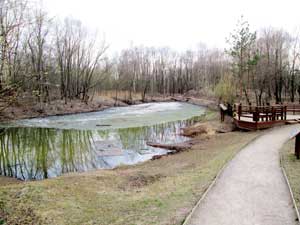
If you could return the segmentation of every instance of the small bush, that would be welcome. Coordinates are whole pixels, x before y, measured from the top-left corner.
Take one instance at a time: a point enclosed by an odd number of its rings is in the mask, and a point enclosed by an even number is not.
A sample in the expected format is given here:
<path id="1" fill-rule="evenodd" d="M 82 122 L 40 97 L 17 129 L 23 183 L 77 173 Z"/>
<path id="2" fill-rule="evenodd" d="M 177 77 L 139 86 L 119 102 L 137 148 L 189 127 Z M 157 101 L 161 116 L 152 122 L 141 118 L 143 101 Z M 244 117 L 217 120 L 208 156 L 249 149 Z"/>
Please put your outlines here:
<path id="1" fill-rule="evenodd" d="M 232 76 L 228 74 L 228 75 L 223 76 L 220 80 L 215 89 L 215 94 L 219 99 L 220 101 L 225 102 L 232 104 L 234 103 L 235 99 L 235 84 L 234 80 Z"/>

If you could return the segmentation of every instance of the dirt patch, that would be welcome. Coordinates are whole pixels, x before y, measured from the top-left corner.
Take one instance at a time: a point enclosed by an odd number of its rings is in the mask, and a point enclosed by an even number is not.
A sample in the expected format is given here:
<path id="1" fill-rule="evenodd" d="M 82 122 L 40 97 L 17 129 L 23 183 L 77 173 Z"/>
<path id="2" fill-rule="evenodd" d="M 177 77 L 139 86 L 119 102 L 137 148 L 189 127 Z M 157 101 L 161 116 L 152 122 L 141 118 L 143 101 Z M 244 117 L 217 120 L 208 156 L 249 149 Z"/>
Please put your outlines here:
<path id="1" fill-rule="evenodd" d="M 159 181 L 161 178 L 166 177 L 161 174 L 150 175 L 138 174 L 137 175 L 131 176 L 130 175 L 127 179 L 126 187 L 135 188 L 140 188 L 154 183 L 155 182 Z"/>
<path id="2" fill-rule="evenodd" d="M 0 176 L 0 187 L 3 186 L 9 185 L 22 183 L 23 182 L 17 179 L 3 176 Z"/>
<path id="3" fill-rule="evenodd" d="M 147 142 L 147 145 L 153 147 L 157 148 L 161 148 L 165 149 L 172 150 L 173 153 L 175 153 L 187 150 L 191 148 L 191 145 L 189 143 L 185 143 L 184 141 L 184 143 L 172 144 L 164 144 L 151 142 Z"/>
<path id="4" fill-rule="evenodd" d="M 206 136 L 212 136 L 216 134 L 217 133 L 226 133 L 231 132 L 235 130 L 235 127 L 232 121 L 232 118 L 228 117 L 226 117 L 226 120 L 222 123 L 216 120 L 203 122 L 197 123 L 192 126 L 188 127 L 182 129 L 182 135 L 185 136 L 190 137 L 194 137 L 199 135 Z"/>
<path id="5" fill-rule="evenodd" d="M 190 137 L 194 137 L 198 135 L 208 135 L 210 136 L 215 134 L 216 132 L 212 124 L 208 122 L 204 122 L 202 123 L 198 123 L 190 127 L 189 127 L 182 129 L 184 137 L 185 136 Z"/>
<path id="6" fill-rule="evenodd" d="M 37 216 L 33 208 L 25 206 L 20 205 L 10 206 L 9 210 L 5 209 L 7 207 L 5 203 L 1 198 L 0 203 L 0 224 L 5 224 L 10 225 L 8 224 L 21 225 L 36 225 L 43 224 L 47 221 Z"/>

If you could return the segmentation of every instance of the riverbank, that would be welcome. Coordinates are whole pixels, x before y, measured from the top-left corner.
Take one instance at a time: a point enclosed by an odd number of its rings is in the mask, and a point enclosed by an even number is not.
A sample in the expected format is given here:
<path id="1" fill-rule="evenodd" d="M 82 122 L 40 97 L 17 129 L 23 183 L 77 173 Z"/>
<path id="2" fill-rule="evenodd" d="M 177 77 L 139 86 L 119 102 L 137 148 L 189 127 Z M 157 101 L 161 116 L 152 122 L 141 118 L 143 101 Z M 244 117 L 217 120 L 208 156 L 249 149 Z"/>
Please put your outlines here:
<path id="1" fill-rule="evenodd" d="M 101 111 L 109 108 L 140 104 L 144 103 L 161 102 L 168 102 L 177 101 L 190 103 L 192 104 L 204 106 L 210 109 L 217 109 L 217 104 L 215 100 L 206 98 L 196 97 L 189 95 L 184 96 L 180 95 L 174 96 L 166 96 L 168 97 L 158 96 L 148 97 L 143 101 L 137 97 L 130 101 L 120 98 L 116 100 L 109 96 L 96 96 L 93 101 L 89 101 L 87 104 L 79 100 L 72 100 L 66 103 L 62 100 L 56 100 L 46 104 L 41 105 L 33 104 L 29 101 L 19 102 L 7 108 L 0 113 L 0 121 L 6 121 L 31 118 L 42 117 L 71 114 Z"/>
<path id="2" fill-rule="evenodd" d="M 140 224 L 181 224 L 198 200 L 208 187 L 220 169 L 244 146 L 261 133 L 259 132 L 229 132 L 206 136 L 198 135 L 194 137 L 194 144 L 190 150 L 133 166 L 125 166 L 110 170 L 101 170 L 83 173 L 75 173 L 48 180 L 10 184 L 6 183 L 0 187 L 0 218 L 4 218 L 7 224 Z M 212 120 L 216 120 L 218 116 L 215 116 Z"/>

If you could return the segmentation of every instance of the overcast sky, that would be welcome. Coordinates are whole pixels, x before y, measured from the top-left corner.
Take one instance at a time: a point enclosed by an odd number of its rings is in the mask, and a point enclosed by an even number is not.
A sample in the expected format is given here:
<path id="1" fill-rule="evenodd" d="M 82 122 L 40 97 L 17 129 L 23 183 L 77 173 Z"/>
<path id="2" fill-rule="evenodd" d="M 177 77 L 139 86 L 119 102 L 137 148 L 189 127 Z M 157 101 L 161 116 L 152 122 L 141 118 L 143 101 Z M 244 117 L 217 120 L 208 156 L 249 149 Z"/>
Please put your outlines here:
<path id="1" fill-rule="evenodd" d="M 300 0 L 286 0 L 282 1 L 276 0 L 43 0 L 43 4 L 51 15 L 63 18 L 69 16 L 79 19 L 89 28 L 98 30 L 98 34 L 105 34 L 106 40 L 110 45 L 110 51 L 118 51 L 131 45 L 129 44 L 161 47 L 166 46 L 179 50 L 183 50 L 189 48 L 195 48 L 199 42 L 205 43 L 210 47 L 214 47 L 225 48 L 225 39 L 234 28 L 241 15 L 243 15 L 249 22 L 252 29 L 256 30 L 262 27 L 270 26 L 284 28 L 292 32 L 296 27 L 300 27 Z"/>

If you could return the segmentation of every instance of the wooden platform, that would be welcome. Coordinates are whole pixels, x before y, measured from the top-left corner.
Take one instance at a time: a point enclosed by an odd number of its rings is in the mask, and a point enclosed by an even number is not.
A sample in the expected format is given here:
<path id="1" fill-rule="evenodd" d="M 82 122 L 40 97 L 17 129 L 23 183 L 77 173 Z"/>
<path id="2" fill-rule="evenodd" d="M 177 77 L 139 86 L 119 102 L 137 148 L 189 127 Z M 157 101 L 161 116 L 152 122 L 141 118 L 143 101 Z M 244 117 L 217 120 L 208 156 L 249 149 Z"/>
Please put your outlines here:
<path id="1" fill-rule="evenodd" d="M 246 130 L 255 130 L 269 128 L 278 125 L 291 124 L 300 123 L 300 105 L 284 105 L 262 106 L 255 106 L 257 107 L 249 106 L 242 106 L 241 104 L 235 105 L 234 110 L 234 122 L 238 128 Z"/>

